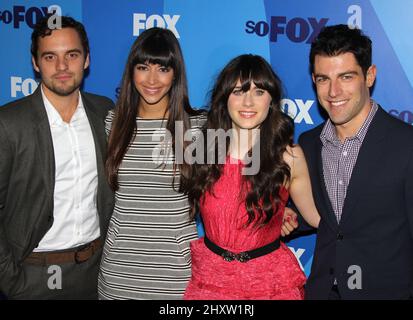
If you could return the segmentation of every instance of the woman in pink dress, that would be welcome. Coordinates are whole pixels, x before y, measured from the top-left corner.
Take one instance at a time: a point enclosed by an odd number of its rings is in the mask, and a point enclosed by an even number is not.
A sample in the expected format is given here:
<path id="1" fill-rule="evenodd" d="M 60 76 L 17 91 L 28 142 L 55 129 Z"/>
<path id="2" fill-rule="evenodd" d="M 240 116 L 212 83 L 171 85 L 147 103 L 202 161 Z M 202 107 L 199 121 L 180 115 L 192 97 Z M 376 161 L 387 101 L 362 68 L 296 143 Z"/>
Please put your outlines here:
<path id="1" fill-rule="evenodd" d="M 293 122 L 280 110 L 281 82 L 270 66 L 261 56 L 243 55 L 232 60 L 221 72 L 212 91 L 210 110 L 204 139 L 210 138 L 212 129 L 231 132 L 229 140 L 216 138 L 207 142 L 204 163 L 194 165 L 192 176 L 183 182 L 195 213 L 199 211 L 204 224 L 205 236 L 191 243 L 192 275 L 183 299 L 302 299 L 306 278 L 292 252 L 279 240 L 285 205 L 290 195 L 305 220 L 311 225 L 317 228 L 320 218 L 314 204 L 306 162 L 301 148 L 293 143 Z"/>

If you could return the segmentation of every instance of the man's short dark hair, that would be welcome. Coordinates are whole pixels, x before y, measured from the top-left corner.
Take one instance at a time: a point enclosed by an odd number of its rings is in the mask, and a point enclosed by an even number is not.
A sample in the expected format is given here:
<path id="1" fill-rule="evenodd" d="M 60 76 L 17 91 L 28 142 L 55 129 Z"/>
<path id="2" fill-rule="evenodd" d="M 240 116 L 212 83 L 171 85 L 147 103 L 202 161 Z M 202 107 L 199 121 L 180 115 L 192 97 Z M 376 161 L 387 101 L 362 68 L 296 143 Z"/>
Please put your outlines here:
<path id="1" fill-rule="evenodd" d="M 33 57 L 37 60 L 38 46 L 40 37 L 45 37 L 50 35 L 55 29 L 50 29 L 48 23 L 49 19 L 56 19 L 56 16 L 49 14 L 44 17 L 37 22 L 33 29 L 31 37 L 32 42 L 31 45 L 31 53 Z M 58 28 L 73 28 L 79 35 L 84 52 L 85 58 L 89 53 L 89 41 L 83 24 L 70 17 L 66 16 L 61 16 L 61 26 Z"/>
<path id="2" fill-rule="evenodd" d="M 372 63 L 372 43 L 369 37 L 363 34 L 361 30 L 354 28 L 353 29 L 348 26 L 343 24 L 325 27 L 311 44 L 310 59 L 310 69 L 313 74 L 314 70 L 315 55 L 330 56 L 335 56 L 346 53 L 353 53 L 365 76 Z"/>

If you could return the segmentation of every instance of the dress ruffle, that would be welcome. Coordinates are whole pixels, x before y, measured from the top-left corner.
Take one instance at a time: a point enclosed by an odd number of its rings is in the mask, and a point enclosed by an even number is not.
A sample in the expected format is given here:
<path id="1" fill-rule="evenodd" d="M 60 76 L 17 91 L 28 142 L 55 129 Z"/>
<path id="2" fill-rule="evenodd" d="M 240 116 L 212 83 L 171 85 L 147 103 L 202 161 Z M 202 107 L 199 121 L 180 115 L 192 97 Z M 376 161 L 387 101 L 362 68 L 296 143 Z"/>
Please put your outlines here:
<path id="1" fill-rule="evenodd" d="M 243 263 L 235 260 L 228 262 L 208 249 L 201 238 L 191 243 L 192 265 L 192 277 L 185 293 L 184 299 L 195 300 L 247 300 L 252 299 L 269 300 L 290 300 L 303 299 L 304 295 L 303 287 L 305 283 L 306 279 L 293 253 L 282 243 L 279 249 L 271 253 Z"/>
<path id="2" fill-rule="evenodd" d="M 285 244 L 281 243 L 280 248 L 268 254 L 243 263 L 236 260 L 229 262 L 211 251 L 205 246 L 203 237 L 191 242 L 192 268 L 192 276 L 185 293 L 184 299 L 193 300 L 244 300 L 255 299 L 266 300 L 270 299 L 285 300 L 303 299 L 306 278 L 298 263 L 297 259 Z M 241 172 L 242 162 L 234 164 L 226 163 L 221 177 L 215 184 L 212 192 L 205 195 L 200 207 L 206 233 L 211 241 L 223 248 L 237 253 L 254 249 L 267 244 L 280 237 L 282 220 L 285 204 L 288 198 L 288 192 L 284 187 L 280 191 L 281 203 L 268 224 L 261 228 L 255 229 L 250 225 L 246 228 L 247 212 L 245 206 L 245 192 L 243 188 Z"/>

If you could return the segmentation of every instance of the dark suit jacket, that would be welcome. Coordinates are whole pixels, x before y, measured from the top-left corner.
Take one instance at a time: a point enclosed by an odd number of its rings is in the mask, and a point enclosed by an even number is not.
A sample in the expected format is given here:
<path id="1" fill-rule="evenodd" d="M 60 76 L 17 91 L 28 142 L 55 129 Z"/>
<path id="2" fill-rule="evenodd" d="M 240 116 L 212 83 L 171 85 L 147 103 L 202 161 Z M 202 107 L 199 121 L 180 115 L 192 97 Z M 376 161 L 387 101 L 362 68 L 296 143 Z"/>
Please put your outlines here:
<path id="1" fill-rule="evenodd" d="M 55 165 L 52 139 L 47 115 L 39 87 L 32 95 L 0 107 L 0 292 L 11 296 L 16 288 L 21 286 L 24 281 L 20 266 L 23 260 L 30 254 L 53 224 L 53 213 L 55 174 Z M 82 97 L 86 113 L 90 123 L 95 143 L 98 175 L 98 182 L 97 205 L 100 222 L 101 236 L 105 236 L 113 206 L 113 194 L 106 180 L 104 173 L 104 163 L 106 151 L 106 137 L 104 127 L 104 119 L 109 109 L 113 107 L 113 103 L 110 99 L 92 94 L 82 93 Z"/>
<path id="2" fill-rule="evenodd" d="M 321 153 L 322 143 L 320 139 L 323 124 L 301 135 L 299 142 L 304 151 L 308 164 L 316 206 L 321 216 L 321 220 L 317 233 L 317 237 L 311 273 L 306 286 L 306 299 L 327 299 L 335 277 L 342 299 L 406 299 L 412 295 L 413 277 L 413 127 L 392 117 L 379 107 L 361 147 L 348 187 L 341 220 L 337 223 L 324 183 Z M 347 282 L 354 283 L 355 275 L 360 273 L 353 271 L 360 267 L 362 289 L 351 289 Z"/>

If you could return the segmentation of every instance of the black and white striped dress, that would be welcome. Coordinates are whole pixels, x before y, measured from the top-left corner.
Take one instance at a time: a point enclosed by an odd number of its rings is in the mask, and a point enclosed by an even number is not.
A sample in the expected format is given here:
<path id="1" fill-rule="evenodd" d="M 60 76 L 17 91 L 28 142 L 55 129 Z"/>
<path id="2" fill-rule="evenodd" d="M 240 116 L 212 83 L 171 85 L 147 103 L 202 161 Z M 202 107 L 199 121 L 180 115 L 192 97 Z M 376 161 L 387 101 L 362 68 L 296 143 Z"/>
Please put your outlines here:
<path id="1" fill-rule="evenodd" d="M 165 135 L 166 120 L 154 120 L 137 118 L 137 135 L 124 157 L 119 169 L 119 189 L 116 193 L 115 207 L 110 223 L 101 261 L 98 290 L 100 299 L 181 299 L 191 275 L 191 262 L 189 242 L 197 238 L 196 222 L 189 220 L 189 204 L 186 196 L 172 189 L 173 175 L 173 166 L 170 160 L 161 165 L 154 155 L 159 154 L 159 137 Z M 191 116 L 191 128 L 198 129 L 206 122 L 206 115 Z M 112 111 L 107 118 L 107 129 L 110 130 L 113 115 Z M 177 186 L 179 182 L 179 173 L 174 179 Z M 168 160 L 173 159 L 173 154 Z"/>

